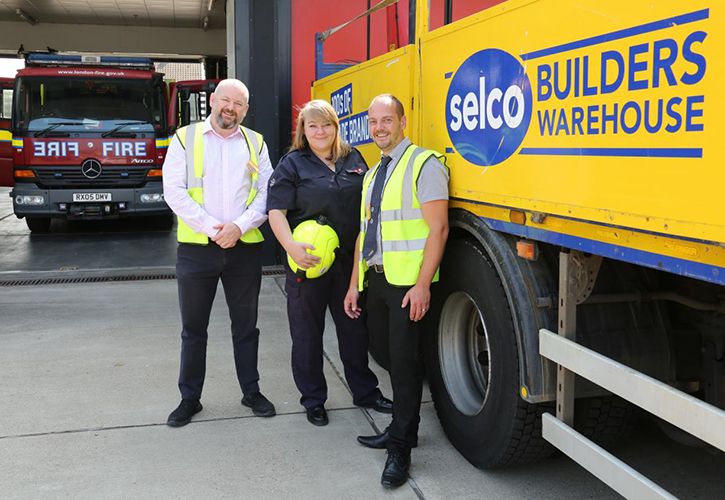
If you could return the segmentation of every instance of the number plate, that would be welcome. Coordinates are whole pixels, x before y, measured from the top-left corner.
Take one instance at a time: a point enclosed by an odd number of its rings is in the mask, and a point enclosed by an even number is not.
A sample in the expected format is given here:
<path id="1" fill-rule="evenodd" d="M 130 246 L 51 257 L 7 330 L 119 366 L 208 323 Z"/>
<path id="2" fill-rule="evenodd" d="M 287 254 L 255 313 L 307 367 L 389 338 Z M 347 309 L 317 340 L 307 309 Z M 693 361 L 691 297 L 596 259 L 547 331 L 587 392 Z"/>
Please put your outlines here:
<path id="1" fill-rule="evenodd" d="M 111 193 L 73 193 L 73 202 L 105 202 L 112 201 Z"/>

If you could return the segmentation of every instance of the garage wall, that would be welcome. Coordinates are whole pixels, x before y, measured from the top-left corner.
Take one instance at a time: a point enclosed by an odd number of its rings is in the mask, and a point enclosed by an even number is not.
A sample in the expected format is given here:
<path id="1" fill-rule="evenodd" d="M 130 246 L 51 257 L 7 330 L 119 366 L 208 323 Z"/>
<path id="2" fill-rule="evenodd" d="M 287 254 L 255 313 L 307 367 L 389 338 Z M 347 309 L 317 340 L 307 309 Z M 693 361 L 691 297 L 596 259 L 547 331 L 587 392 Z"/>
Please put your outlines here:
<path id="1" fill-rule="evenodd" d="M 66 51 L 138 53 L 151 54 L 211 55 L 220 56 L 226 55 L 226 39 L 225 30 L 221 29 L 204 31 L 202 29 L 147 27 L 80 25 L 43 23 L 32 25 L 22 22 L 0 22 L 0 53 L 14 53 L 22 43 L 26 50 L 45 50 L 49 46 L 56 49 Z"/>

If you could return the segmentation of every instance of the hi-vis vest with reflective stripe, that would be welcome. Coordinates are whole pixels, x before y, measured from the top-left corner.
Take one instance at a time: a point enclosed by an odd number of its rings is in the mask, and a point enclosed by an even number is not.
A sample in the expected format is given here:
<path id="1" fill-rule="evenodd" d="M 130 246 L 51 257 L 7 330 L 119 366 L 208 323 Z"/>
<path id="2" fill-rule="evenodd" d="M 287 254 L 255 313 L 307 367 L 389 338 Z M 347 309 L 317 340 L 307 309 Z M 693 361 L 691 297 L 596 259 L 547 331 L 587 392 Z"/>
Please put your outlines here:
<path id="1" fill-rule="evenodd" d="M 425 244 L 430 231 L 428 224 L 424 220 L 418 199 L 416 183 L 425 160 L 433 156 L 444 162 L 443 156 L 432 150 L 427 150 L 411 144 L 405 151 L 394 168 L 383 189 L 380 211 L 380 231 L 384 273 L 387 281 L 391 284 L 401 286 L 411 286 L 416 283 L 422 264 Z M 368 268 L 366 260 L 362 257 L 362 252 L 367 222 L 367 192 L 379 167 L 379 163 L 366 176 L 363 183 L 361 211 L 360 248 L 358 287 L 361 292 L 364 287 L 364 275 Z M 432 281 L 438 281 L 437 270 Z"/>
<path id="2" fill-rule="evenodd" d="M 176 134 L 186 153 L 187 177 L 187 189 L 191 198 L 199 204 L 203 206 L 203 186 L 204 158 L 203 121 L 178 129 Z M 246 141 L 250 154 L 250 165 L 251 187 L 246 203 L 247 207 L 252 203 L 258 192 L 259 168 L 259 158 L 263 145 L 263 135 L 240 125 L 240 129 Z M 185 243 L 191 243 L 204 245 L 208 244 L 209 239 L 206 234 L 194 232 L 181 218 L 177 217 L 178 221 L 177 230 L 177 241 Z M 258 243 L 263 241 L 264 239 L 259 229 L 255 228 L 244 233 L 240 239 L 243 243 Z M 247 166 L 239 164 L 239 168 L 248 168 Z"/>

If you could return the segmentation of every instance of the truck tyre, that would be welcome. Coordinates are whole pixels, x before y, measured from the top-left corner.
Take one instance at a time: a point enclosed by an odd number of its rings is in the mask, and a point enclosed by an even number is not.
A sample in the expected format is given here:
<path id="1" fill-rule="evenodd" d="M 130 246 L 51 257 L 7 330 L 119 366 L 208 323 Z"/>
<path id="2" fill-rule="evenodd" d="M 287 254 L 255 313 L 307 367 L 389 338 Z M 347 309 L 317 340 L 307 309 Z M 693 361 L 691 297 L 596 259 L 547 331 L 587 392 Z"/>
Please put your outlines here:
<path id="1" fill-rule="evenodd" d="M 631 303 L 625 302 L 579 305 L 577 313 L 577 342 L 617 361 L 662 381 L 669 380 L 667 368 L 670 364 L 669 320 L 664 307 L 656 302 Z M 623 442 L 632 434 L 635 426 L 642 413 L 638 407 L 619 397 L 611 395 L 576 399 L 574 425 L 576 430 L 596 443 L 608 449 Z M 620 293 L 624 291 L 647 291 L 661 288 L 652 272 L 627 264 L 604 260 L 593 293 L 603 295 Z"/>
<path id="2" fill-rule="evenodd" d="M 541 436 L 541 414 L 549 406 L 526 403 L 519 395 L 519 369 L 518 350 L 512 315 L 501 279 L 482 249 L 467 238 L 449 241 L 441 271 L 442 280 L 437 286 L 431 312 L 438 318 L 437 327 L 429 329 L 426 336 L 426 367 L 435 408 L 444 430 L 451 442 L 466 459 L 479 468 L 492 468 L 538 460 L 551 454 L 553 449 Z"/>
<path id="3" fill-rule="evenodd" d="M 25 217 L 26 224 L 31 233 L 38 234 L 44 234 L 49 232 L 51 221 L 50 217 Z"/>
<path id="4" fill-rule="evenodd" d="M 608 396 L 578 399 L 575 404 L 574 422 L 576 430 L 599 445 L 607 449 L 622 443 L 633 434 L 635 425 L 640 413 L 638 407 L 617 396 L 611 395 Z"/>

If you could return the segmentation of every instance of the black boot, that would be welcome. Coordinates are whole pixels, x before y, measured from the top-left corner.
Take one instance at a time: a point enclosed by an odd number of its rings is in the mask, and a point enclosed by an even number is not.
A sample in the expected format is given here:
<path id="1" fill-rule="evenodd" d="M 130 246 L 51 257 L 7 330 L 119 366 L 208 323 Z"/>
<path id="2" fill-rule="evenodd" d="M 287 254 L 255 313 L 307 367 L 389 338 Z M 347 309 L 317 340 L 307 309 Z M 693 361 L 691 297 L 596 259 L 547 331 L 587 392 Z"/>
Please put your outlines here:
<path id="1" fill-rule="evenodd" d="M 389 450 L 386 462 L 381 478 L 381 484 L 387 488 L 395 488 L 400 486 L 406 482 L 410 465 L 410 451 Z"/>

